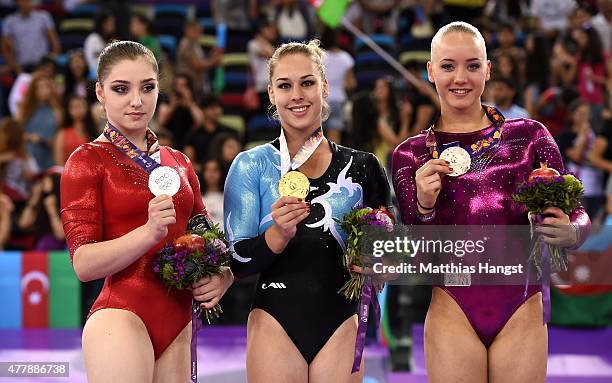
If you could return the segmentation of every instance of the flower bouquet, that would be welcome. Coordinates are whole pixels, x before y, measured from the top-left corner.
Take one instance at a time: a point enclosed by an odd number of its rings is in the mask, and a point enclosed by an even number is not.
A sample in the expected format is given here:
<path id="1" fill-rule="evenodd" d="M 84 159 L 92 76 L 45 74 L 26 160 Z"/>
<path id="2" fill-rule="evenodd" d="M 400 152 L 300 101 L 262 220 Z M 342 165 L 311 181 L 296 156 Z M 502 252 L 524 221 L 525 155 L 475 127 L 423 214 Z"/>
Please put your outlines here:
<path id="1" fill-rule="evenodd" d="M 570 173 L 562 175 L 556 170 L 548 167 L 546 163 L 541 163 L 541 167 L 532 171 L 527 182 L 522 183 L 512 197 L 514 201 L 524 204 L 530 214 L 535 212 L 537 223 L 543 220 L 542 211 L 550 207 L 556 207 L 562 210 L 565 214 L 569 214 L 580 205 L 580 201 L 584 193 L 584 187 L 580 180 Z M 529 255 L 529 261 L 534 263 L 539 275 L 542 271 L 542 246 L 548 246 L 551 264 L 551 271 L 555 272 L 567 269 L 567 255 L 563 249 L 536 240 Z"/>
<path id="2" fill-rule="evenodd" d="M 189 287 L 194 283 L 204 277 L 222 274 L 222 268 L 229 265 L 232 256 L 224 234 L 218 225 L 206 221 L 195 226 L 190 223 L 190 230 L 167 245 L 158 252 L 153 271 L 159 275 L 163 284 L 169 288 L 175 288 L 181 290 Z M 211 309 L 204 310 L 203 314 L 208 323 L 214 318 L 218 318 L 222 312 L 221 306 L 217 304 Z M 197 304 L 194 300 L 194 309 Z"/>
<path id="3" fill-rule="evenodd" d="M 363 235 L 363 227 L 368 226 L 376 226 L 384 228 L 388 231 L 392 231 L 394 226 L 395 220 L 392 214 L 383 207 L 376 209 L 368 207 L 356 208 L 345 214 L 340 224 L 343 231 L 348 234 L 347 247 L 342 259 L 342 266 L 350 270 L 351 265 L 363 267 L 360 255 L 361 242 Z M 350 300 L 358 300 L 361 294 L 365 280 L 365 275 L 350 271 L 351 277 L 338 292 Z"/>

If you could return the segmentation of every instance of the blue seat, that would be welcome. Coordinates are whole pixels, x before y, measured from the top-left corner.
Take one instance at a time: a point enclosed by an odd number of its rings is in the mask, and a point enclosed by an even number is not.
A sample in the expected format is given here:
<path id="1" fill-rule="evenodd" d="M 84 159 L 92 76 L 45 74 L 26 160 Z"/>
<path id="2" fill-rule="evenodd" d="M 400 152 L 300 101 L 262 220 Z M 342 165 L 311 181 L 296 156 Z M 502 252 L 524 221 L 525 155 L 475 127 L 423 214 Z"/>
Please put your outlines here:
<path id="1" fill-rule="evenodd" d="M 188 6 L 184 5 L 176 4 L 158 4 L 153 6 L 155 18 L 159 16 L 166 15 L 181 15 L 185 20 L 188 16 Z"/>
<path id="2" fill-rule="evenodd" d="M 97 4 L 80 4 L 75 7 L 68 15 L 69 17 L 82 18 L 94 18 L 97 13 L 99 8 Z"/>
<path id="3" fill-rule="evenodd" d="M 267 115 L 256 115 L 251 118 L 248 123 L 247 128 L 248 131 L 253 131 L 267 129 L 275 129 L 279 127 L 279 122 L 275 120 L 271 120 Z"/>
<path id="4" fill-rule="evenodd" d="M 171 35 L 158 35 L 157 37 L 161 48 L 167 51 L 170 56 L 173 61 L 176 55 L 177 41 L 177 39 L 175 36 Z"/>

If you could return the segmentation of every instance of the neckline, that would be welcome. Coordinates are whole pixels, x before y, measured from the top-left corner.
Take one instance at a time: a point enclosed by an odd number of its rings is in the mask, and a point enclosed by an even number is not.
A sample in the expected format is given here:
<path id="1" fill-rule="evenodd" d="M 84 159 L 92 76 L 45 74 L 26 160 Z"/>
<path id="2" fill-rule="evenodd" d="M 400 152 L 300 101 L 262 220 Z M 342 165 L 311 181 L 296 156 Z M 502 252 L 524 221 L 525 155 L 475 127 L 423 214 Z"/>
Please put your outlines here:
<path id="1" fill-rule="evenodd" d="M 310 182 L 317 182 L 325 177 L 331 172 L 333 163 L 337 158 L 338 149 L 338 145 L 327 137 L 325 137 L 332 152 L 332 157 L 330 163 L 322 175 L 316 178 L 313 178 L 306 176 Z M 272 141 L 272 145 L 278 150 L 280 146 L 280 141 L 278 137 Z"/>
<path id="2" fill-rule="evenodd" d="M 333 164 L 336 159 L 338 150 L 336 144 L 328 138 L 326 137 L 329 146 L 331 151 L 332 151 L 332 157 L 329 164 L 326 169 L 322 175 L 316 178 L 311 178 L 307 176 L 309 180 L 309 181 L 316 182 L 322 179 L 328 175 L 331 171 L 332 167 Z"/>

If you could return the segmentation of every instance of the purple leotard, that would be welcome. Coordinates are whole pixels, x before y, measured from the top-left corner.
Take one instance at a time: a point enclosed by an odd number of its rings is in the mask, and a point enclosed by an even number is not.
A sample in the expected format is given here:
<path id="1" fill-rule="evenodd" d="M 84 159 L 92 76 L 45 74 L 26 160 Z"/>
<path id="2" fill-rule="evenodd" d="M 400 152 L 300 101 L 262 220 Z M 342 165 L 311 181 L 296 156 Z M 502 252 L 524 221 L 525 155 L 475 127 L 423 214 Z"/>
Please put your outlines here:
<path id="1" fill-rule="evenodd" d="M 410 138 L 398 146 L 393 154 L 393 183 L 399 203 L 403 224 L 464 225 L 528 225 L 526 208 L 512 200 L 511 196 L 515 191 L 518 184 L 526 180 L 533 169 L 538 168 L 541 162 L 547 162 L 549 167 L 562 170 L 563 164 L 559 149 L 547 129 L 539 122 L 527 119 L 505 120 L 501 128 L 503 140 L 479 157 L 473 158 L 470 171 L 459 177 L 444 177 L 441 191 L 437 199 L 435 217 L 429 222 L 421 222 L 417 215 L 415 171 L 432 158 L 426 145 L 425 132 Z M 457 302 L 485 346 L 489 347 L 514 312 L 531 296 L 541 290 L 540 285 L 530 285 L 525 298 L 525 286 L 505 286 L 440 287 Z M 457 140 L 465 149 L 495 129 L 493 124 L 479 131 L 464 133 L 434 132 L 438 147 Z M 578 247 L 586 238 L 590 230 L 590 219 L 581 206 L 570 215 L 571 222 L 578 225 L 578 243 L 573 247 Z M 491 114 L 487 113 L 492 122 Z"/>

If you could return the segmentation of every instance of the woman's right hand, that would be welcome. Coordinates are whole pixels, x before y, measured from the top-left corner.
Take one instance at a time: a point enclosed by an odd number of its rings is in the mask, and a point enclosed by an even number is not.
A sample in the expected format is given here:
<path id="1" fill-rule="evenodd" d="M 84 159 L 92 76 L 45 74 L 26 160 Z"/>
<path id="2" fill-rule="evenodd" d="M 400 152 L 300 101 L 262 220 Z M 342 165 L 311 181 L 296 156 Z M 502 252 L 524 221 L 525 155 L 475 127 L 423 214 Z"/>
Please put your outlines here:
<path id="1" fill-rule="evenodd" d="M 273 234 L 273 238 L 268 238 L 268 244 L 271 250 L 276 253 L 282 252 L 290 240 L 296 235 L 297 229 L 297 225 L 309 215 L 310 211 L 310 204 L 302 200 L 295 197 L 287 197 L 281 197 L 271 206 L 272 210 L 272 216 L 274 223 L 270 228 L 269 232 Z"/>
<path id="2" fill-rule="evenodd" d="M 416 171 L 415 179 L 417 191 L 417 199 L 420 204 L 425 207 L 434 207 L 438 196 L 442 187 L 442 177 L 447 174 L 452 173 L 453 169 L 449 167 L 450 162 L 440 159 L 431 159 Z"/>
<path id="3" fill-rule="evenodd" d="M 156 242 L 158 242 L 165 238 L 168 233 L 168 225 L 176 223 L 176 214 L 172 197 L 167 195 L 161 195 L 154 198 L 149 202 L 148 209 L 148 220 L 145 225 L 149 232 L 152 239 Z"/>

